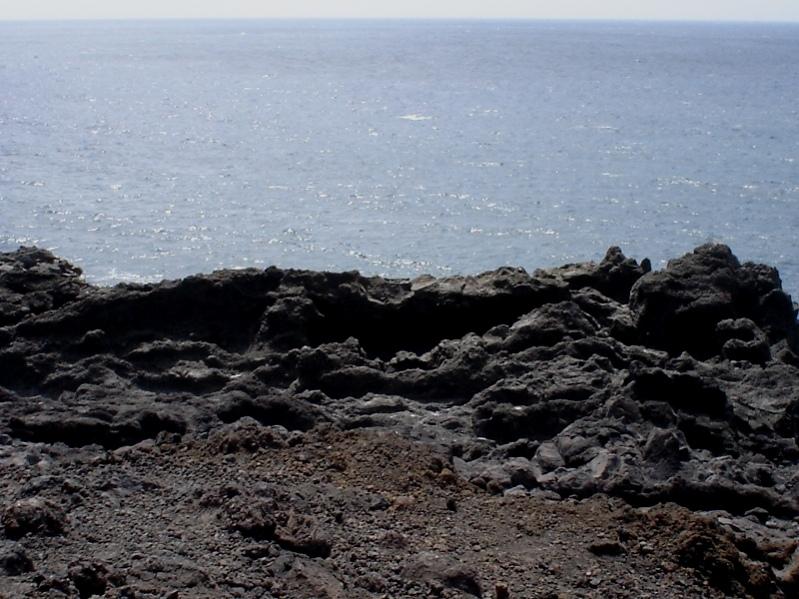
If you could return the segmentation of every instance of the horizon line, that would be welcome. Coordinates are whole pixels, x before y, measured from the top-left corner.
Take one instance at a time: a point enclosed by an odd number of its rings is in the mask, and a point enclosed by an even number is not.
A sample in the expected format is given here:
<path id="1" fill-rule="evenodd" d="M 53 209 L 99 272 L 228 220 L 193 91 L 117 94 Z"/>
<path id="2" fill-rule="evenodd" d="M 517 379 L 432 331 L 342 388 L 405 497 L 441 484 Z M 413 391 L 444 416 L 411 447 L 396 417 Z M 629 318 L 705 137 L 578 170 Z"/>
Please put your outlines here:
<path id="1" fill-rule="evenodd" d="M 136 22 L 181 21 L 203 22 L 212 21 L 317 21 L 407 21 L 434 22 L 440 21 L 491 22 L 593 22 L 621 23 L 626 22 L 649 23 L 764 24 L 799 24 L 799 18 L 783 20 L 765 19 L 689 18 L 672 18 L 612 17 L 543 17 L 521 16 L 348 16 L 112 16 L 98 16 L 94 17 L 33 17 L 11 18 L 0 17 L 0 23 L 30 23 L 41 22 L 51 23 L 74 22 Z"/>

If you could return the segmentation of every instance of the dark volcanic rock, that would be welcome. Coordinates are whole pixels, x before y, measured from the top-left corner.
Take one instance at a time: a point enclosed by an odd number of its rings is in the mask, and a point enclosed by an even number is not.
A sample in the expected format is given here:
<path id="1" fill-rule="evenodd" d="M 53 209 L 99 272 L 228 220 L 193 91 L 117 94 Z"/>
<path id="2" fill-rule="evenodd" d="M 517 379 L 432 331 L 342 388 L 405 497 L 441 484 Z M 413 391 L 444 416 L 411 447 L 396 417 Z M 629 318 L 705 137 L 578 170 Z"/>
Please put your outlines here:
<path id="1" fill-rule="evenodd" d="M 102 596 L 109 585 L 109 573 L 107 568 L 103 564 L 92 562 L 84 562 L 82 561 L 71 564 L 68 569 L 68 577 L 77 590 L 81 599 L 96 596 Z"/>
<path id="2" fill-rule="evenodd" d="M 278 524 L 273 517 L 275 506 L 273 502 L 262 500 L 254 500 L 250 498 L 239 496 L 231 500 L 227 506 L 228 519 L 231 527 L 248 537 L 259 540 L 269 539 L 273 538 Z"/>
<path id="3" fill-rule="evenodd" d="M 9 425 L 12 433 L 20 439 L 48 443 L 62 442 L 68 445 L 76 445 L 103 444 L 110 438 L 110 422 L 100 418 L 75 414 L 53 413 L 35 413 L 21 418 L 15 417 L 11 418 Z"/>
<path id="4" fill-rule="evenodd" d="M 747 319 L 764 331 L 770 344 L 786 339 L 792 348 L 796 349 L 796 312 L 789 296 L 782 291 L 780 280 L 776 269 L 749 263 L 741 265 L 726 245 L 704 245 L 684 257 L 670 261 L 664 271 L 650 273 L 640 279 L 632 289 L 630 300 L 637 326 L 643 334 L 644 342 L 675 354 L 685 350 L 701 359 L 717 354 L 736 329 L 745 333 L 744 341 L 750 341 L 757 335 L 752 328 L 743 324 L 722 326 L 717 330 L 720 323 L 732 319 Z"/>
<path id="5" fill-rule="evenodd" d="M 0 327 L 16 324 L 21 320 L 32 315 L 59 308 L 76 299 L 87 286 L 81 277 L 82 271 L 64 260 L 56 257 L 46 250 L 30 247 L 22 247 L 15 252 L 0 254 Z M 0 347 L 3 340 L 0 335 Z"/>
<path id="6" fill-rule="evenodd" d="M 81 281 L 79 270 L 46 252 L 27 248 L 0 256 L 0 433 L 11 441 L 53 448 L 98 446 L 111 450 L 155 440 L 156 445 L 201 436 L 226 457 L 286 447 L 313 429 L 386 429 L 443 447 L 454 460 L 447 468 L 498 494 L 513 486 L 562 497 L 607 493 L 641 505 L 672 500 L 696 509 L 724 509 L 737 514 L 756 508 L 783 515 L 799 515 L 799 479 L 794 473 L 799 454 L 799 365 L 795 311 L 773 268 L 738 261 L 726 246 L 706 245 L 654 272 L 611 247 L 602 262 L 571 265 L 530 275 L 520 268 L 502 268 L 475 276 L 390 280 L 353 273 L 326 273 L 277 269 L 225 271 L 155 284 L 94 288 Z M 268 501 L 246 499 L 228 515 L 230 527 L 248 538 L 271 542 L 305 556 L 325 556 L 331 548 L 314 527 Z M 52 504 L 43 503 L 6 513 L 8 535 L 61 532 L 64 521 Z M 40 453 L 30 454 L 27 463 L 46 462 Z"/>
<path id="7" fill-rule="evenodd" d="M 217 412 L 220 419 L 224 422 L 233 422 L 244 417 L 249 417 L 264 425 L 281 425 L 290 430 L 307 430 L 323 419 L 320 409 L 302 398 L 272 397 L 260 397 L 254 399 L 237 394 L 221 405 Z"/>
<path id="8" fill-rule="evenodd" d="M 66 516 L 63 510 L 50 500 L 37 497 L 22 499 L 6 507 L 2 514 L 1 520 L 7 538 L 18 539 L 26 535 L 41 535 L 50 536 L 62 534 L 66 526 Z"/>
<path id="9" fill-rule="evenodd" d="M 688 567 L 710 585 L 708 595 L 788 596 L 796 580 L 795 536 L 799 505 L 799 365 L 795 311 L 773 268 L 739 262 L 725 246 L 704 246 L 655 273 L 611 247 L 603 261 L 529 273 L 508 267 L 471 277 L 397 279 L 276 269 L 225 271 L 155 284 L 96 288 L 82 282 L 79 271 L 48 253 L 31 248 L 0 256 L 0 470 L 7 500 L 1 523 L 7 540 L 0 548 L 0 592 L 16 596 L 175 596 L 179 589 L 194 596 L 482 596 L 485 588 L 515 596 L 537 596 L 539 576 L 552 582 L 543 596 L 556 596 L 562 577 L 611 595 L 594 563 L 640 562 L 654 550 L 660 556 L 645 563 L 667 578 L 674 568 Z M 516 508 L 535 498 L 573 515 L 589 505 L 622 506 L 619 518 L 631 523 L 633 507 L 669 502 L 710 514 L 733 532 L 729 535 L 706 523 L 683 529 L 684 517 L 631 533 L 615 525 L 607 535 L 584 534 L 588 520 L 577 523 L 582 566 L 557 572 L 544 554 L 561 551 L 547 536 L 564 518 L 525 524 Z M 537 580 L 505 585 L 507 555 L 539 538 L 545 551 L 529 557 Z M 500 519 L 506 528 L 489 544 L 461 541 L 465 534 L 490 538 Z M 672 505 L 637 511 L 644 514 L 689 513 Z M 665 529 L 670 535 L 669 559 L 657 545 Z M 430 521 L 437 521 L 447 532 L 427 535 Z M 485 522 L 474 501 L 495 510 Z M 104 528 L 109 525 L 130 538 L 117 539 Z M 89 548 L 102 545 L 111 553 L 97 555 Z M 58 565 L 43 559 L 62 551 Z M 346 484 L 357 471 L 361 487 Z"/>
<path id="10" fill-rule="evenodd" d="M 19 543 L 12 541 L 0 541 L 0 574 L 7 576 L 16 576 L 34 570 L 33 563 L 23 547 Z"/>
<path id="11" fill-rule="evenodd" d="M 154 438 L 161 432 L 182 433 L 186 428 L 185 423 L 179 415 L 167 413 L 152 405 L 142 405 L 136 410 L 129 410 L 115 415 L 98 407 L 85 414 L 67 412 L 62 410 L 29 414 L 21 417 L 12 417 L 9 421 L 10 431 L 18 438 L 35 442 L 52 443 L 60 442 L 72 446 L 80 446 L 96 444 L 111 448 L 134 444 L 145 439 Z"/>
<path id="12" fill-rule="evenodd" d="M 722 345 L 721 349 L 723 357 L 733 360 L 745 360 L 763 365 L 771 359 L 771 353 L 766 335 L 753 321 L 746 318 L 720 320 L 716 326 L 716 334 L 719 341 Z"/>
<path id="13" fill-rule="evenodd" d="M 566 282 L 570 289 L 576 290 L 586 288 L 595 289 L 603 295 L 618 302 L 627 303 L 633 286 L 640 277 L 651 271 L 651 262 L 647 259 L 642 260 L 640 265 L 634 260 L 626 257 L 618 247 L 614 246 L 609 248 L 603 260 L 598 264 L 592 262 L 579 264 L 572 264 L 546 271 L 537 271 L 536 274 L 546 278 L 554 276 Z"/>
<path id="14" fill-rule="evenodd" d="M 406 578 L 431 583 L 438 583 L 446 587 L 462 591 L 470 596 L 483 597 L 481 585 L 475 573 L 468 568 L 449 557 L 430 552 L 424 552 L 417 555 L 404 566 L 402 573 Z"/>

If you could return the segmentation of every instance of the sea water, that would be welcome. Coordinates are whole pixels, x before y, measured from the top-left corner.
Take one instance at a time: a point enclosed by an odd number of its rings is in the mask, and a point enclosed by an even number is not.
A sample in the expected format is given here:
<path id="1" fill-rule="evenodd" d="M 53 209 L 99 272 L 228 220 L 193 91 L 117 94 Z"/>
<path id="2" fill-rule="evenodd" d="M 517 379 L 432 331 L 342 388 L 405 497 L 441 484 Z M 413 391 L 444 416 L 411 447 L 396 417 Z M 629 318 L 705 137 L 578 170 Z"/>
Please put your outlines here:
<path id="1" fill-rule="evenodd" d="M 799 292 L 799 25 L 557 22 L 165 21 L 135 22 L 0 23 L 0 252 L 36 243 L 80 265 L 93 283 L 158 280 L 229 267 L 276 265 L 402 276 L 473 273 L 507 264 L 532 268 L 600 258 L 609 245 L 620 245 L 629 256 L 652 259 L 654 267 L 709 240 L 728 243 L 742 260 L 762 261 L 779 267 L 787 291 Z"/>

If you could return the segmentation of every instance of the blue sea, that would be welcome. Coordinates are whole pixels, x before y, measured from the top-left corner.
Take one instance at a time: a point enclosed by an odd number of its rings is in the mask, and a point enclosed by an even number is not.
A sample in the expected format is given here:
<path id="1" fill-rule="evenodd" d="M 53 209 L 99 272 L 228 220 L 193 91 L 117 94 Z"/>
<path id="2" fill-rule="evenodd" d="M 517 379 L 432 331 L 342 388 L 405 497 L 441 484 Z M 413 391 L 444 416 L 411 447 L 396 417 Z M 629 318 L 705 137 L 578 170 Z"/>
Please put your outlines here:
<path id="1" fill-rule="evenodd" d="M 651 258 L 655 267 L 710 240 L 728 243 L 740 258 L 778 266 L 788 292 L 799 293 L 799 25 L 574 22 L 164 21 L 134 22 L 0 23 L 0 251 L 36 243 L 81 265 L 89 280 L 99 284 L 172 278 L 219 268 L 276 265 L 402 276 L 474 273 L 507 264 L 533 268 L 601 258 L 609 245 L 620 245 L 628 256 Z"/>

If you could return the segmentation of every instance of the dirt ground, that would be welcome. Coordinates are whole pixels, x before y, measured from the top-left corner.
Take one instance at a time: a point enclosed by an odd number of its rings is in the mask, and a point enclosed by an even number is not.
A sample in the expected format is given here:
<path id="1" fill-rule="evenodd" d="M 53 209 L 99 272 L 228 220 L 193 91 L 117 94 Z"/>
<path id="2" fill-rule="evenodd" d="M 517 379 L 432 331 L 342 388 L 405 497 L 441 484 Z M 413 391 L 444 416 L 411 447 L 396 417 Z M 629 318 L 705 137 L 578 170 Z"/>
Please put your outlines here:
<path id="1" fill-rule="evenodd" d="M 4 517 L 7 529 L 13 505 L 27 505 L 34 514 L 23 522 L 28 532 L 16 541 L 4 541 L 3 560 L 14 565 L 12 543 L 27 571 L 0 578 L 0 595 L 9 599 L 27 597 L 290 598 L 489 597 L 493 598 L 781 596 L 762 547 L 741 547 L 712 520 L 671 504 L 636 509 L 615 498 L 551 500 L 544 494 L 507 492 L 497 496 L 461 480 L 452 470 L 446 456 L 431 447 L 385 432 L 316 430 L 302 435 L 252 423 L 227 427 L 203 439 L 168 436 L 109 452 L 98 448 L 12 444 L 3 448 L 2 494 L 9 502 Z M 784 560 L 792 546 L 771 547 Z"/>

